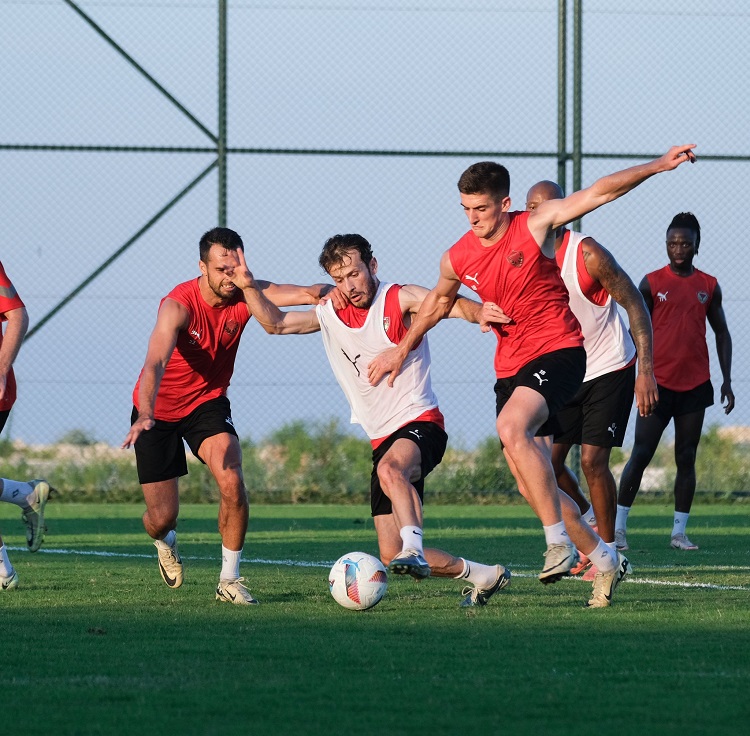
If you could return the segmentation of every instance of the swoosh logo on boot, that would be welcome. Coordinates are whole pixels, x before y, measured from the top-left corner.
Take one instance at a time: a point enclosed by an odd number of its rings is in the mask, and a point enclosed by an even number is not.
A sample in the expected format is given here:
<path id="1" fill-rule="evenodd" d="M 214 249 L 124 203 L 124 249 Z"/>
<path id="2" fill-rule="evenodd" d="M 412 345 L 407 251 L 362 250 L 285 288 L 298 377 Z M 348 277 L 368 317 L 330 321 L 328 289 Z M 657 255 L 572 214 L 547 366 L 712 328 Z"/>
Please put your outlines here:
<path id="1" fill-rule="evenodd" d="M 169 587 L 174 587 L 176 583 L 176 578 L 170 578 L 167 573 L 160 561 L 159 560 L 159 565 L 162 576 L 164 580 Z"/>

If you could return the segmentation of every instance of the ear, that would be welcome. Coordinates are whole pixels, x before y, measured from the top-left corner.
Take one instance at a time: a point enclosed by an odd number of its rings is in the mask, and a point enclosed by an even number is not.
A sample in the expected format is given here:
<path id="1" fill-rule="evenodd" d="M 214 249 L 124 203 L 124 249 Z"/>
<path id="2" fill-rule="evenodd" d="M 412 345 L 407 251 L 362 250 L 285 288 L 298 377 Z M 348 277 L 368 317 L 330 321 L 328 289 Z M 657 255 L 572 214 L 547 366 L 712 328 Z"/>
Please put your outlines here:
<path id="1" fill-rule="evenodd" d="M 199 259 L 199 267 L 202 274 L 202 275 L 207 276 L 207 265 L 203 261 Z"/>
<path id="2" fill-rule="evenodd" d="M 374 256 L 370 261 L 369 268 L 371 275 L 376 275 L 376 274 L 378 270 L 378 264 L 377 260 Z"/>
<path id="3" fill-rule="evenodd" d="M 507 197 L 504 197 L 501 204 L 502 204 L 502 212 L 506 212 L 510 210 L 511 204 L 511 200 L 510 196 L 505 196 Z"/>

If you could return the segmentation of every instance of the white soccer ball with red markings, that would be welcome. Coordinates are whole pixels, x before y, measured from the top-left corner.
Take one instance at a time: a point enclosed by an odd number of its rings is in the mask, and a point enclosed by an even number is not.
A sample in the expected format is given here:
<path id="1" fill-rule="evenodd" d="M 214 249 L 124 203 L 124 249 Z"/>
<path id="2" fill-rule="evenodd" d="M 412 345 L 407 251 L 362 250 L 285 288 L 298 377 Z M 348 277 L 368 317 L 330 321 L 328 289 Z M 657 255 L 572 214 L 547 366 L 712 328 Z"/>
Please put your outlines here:
<path id="1" fill-rule="evenodd" d="M 354 610 L 365 610 L 373 607 L 382 599 L 387 589 L 387 575 L 386 570 L 380 560 L 373 556 L 362 552 L 352 552 L 342 556 L 332 567 L 329 576 L 329 588 L 332 596 L 343 607 Z"/>

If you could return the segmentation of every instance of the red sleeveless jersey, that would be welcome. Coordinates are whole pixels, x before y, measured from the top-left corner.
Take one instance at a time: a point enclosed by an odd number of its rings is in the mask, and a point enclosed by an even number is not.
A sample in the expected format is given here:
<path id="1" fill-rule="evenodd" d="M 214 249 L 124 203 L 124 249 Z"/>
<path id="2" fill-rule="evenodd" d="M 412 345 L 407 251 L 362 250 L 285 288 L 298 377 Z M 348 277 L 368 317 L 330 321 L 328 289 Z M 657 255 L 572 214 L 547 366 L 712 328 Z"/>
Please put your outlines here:
<path id="1" fill-rule="evenodd" d="M 490 301 L 498 304 L 513 321 L 509 324 L 491 326 L 498 342 L 494 361 L 496 376 L 500 378 L 513 376 L 526 364 L 538 357 L 556 350 L 583 346 L 583 339 L 578 322 L 568 305 L 568 294 L 555 259 L 546 257 L 530 233 L 527 223 L 529 212 L 511 212 L 508 230 L 499 241 L 491 246 L 484 246 L 472 231 L 467 232 L 448 252 L 454 270 L 463 284 L 475 291 L 483 302 Z"/>
<path id="2" fill-rule="evenodd" d="M 179 421 L 204 402 L 225 395 L 230 382 L 241 335 L 250 317 L 247 305 L 240 291 L 229 304 L 212 307 L 208 305 L 200 293 L 198 278 L 175 287 L 165 298 L 174 300 L 185 306 L 189 314 L 188 328 L 179 332 L 176 346 L 167 365 L 158 390 L 155 405 L 155 418 L 164 421 Z M 138 407 L 139 376 L 133 395 L 134 406 Z"/>
<path id="3" fill-rule="evenodd" d="M 658 384 L 673 391 L 688 391 L 710 380 L 709 354 L 706 339 L 706 317 L 718 280 L 696 268 L 690 276 L 680 276 L 674 273 L 668 265 L 661 269 L 646 275 L 654 302 L 652 310 L 654 373 Z"/>
<path id="4" fill-rule="evenodd" d="M 0 322 L 7 321 L 5 313 L 19 309 L 25 306 L 5 272 L 4 268 L 0 262 Z M 6 376 L 6 382 L 5 393 L 0 403 L 0 411 L 9 411 L 15 402 L 17 394 L 17 389 L 15 375 L 12 366 Z M 2 329 L 0 326 L 0 346 L 2 343 Z"/>

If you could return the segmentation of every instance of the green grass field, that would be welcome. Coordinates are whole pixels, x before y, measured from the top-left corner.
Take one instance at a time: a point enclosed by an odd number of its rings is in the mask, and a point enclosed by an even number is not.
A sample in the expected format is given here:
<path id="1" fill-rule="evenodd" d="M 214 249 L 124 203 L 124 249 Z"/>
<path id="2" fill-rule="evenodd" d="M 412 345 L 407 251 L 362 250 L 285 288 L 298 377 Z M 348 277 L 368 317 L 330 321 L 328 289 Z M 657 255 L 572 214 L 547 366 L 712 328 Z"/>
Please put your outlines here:
<path id="1" fill-rule="evenodd" d="M 377 552 L 372 522 L 364 506 L 253 506 L 243 572 L 261 606 L 248 608 L 214 602 L 220 552 L 215 505 L 183 507 L 179 537 L 186 581 L 180 590 L 168 590 L 158 574 L 154 551 L 140 524 L 140 505 L 52 505 L 48 507 L 48 536 L 40 553 L 27 553 L 18 509 L 3 503 L 0 508 L 0 527 L 21 580 L 18 591 L 1 593 L 3 728 L 8 734 L 405 734 L 503 733 L 508 734 L 721 734 L 743 732 L 748 727 L 750 667 L 750 517 L 746 504 L 697 506 L 691 518 L 689 534 L 702 548 L 695 553 L 670 550 L 671 511 L 667 506 L 637 505 L 631 515 L 629 538 L 634 575 L 620 586 L 612 609 L 584 610 L 591 584 L 573 578 L 545 588 L 536 579 L 544 546 L 541 528 L 526 506 L 427 507 L 426 542 L 476 560 L 509 565 L 514 574 L 513 584 L 481 609 L 459 609 L 461 586 L 454 580 L 390 579 L 387 596 L 371 611 L 359 613 L 340 608 L 327 593 L 329 563 L 347 551 Z"/>

